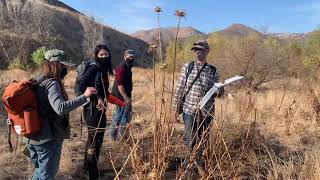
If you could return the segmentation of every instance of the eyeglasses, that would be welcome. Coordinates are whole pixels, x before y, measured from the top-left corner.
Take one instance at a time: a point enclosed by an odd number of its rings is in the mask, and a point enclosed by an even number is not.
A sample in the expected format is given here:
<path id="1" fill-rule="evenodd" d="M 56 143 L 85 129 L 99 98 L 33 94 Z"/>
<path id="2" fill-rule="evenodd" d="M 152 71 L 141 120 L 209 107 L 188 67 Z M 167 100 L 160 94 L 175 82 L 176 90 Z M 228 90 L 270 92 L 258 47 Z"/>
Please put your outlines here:
<path id="1" fill-rule="evenodd" d="M 199 51 L 204 51 L 205 49 L 196 48 L 195 47 L 194 52 Z"/>

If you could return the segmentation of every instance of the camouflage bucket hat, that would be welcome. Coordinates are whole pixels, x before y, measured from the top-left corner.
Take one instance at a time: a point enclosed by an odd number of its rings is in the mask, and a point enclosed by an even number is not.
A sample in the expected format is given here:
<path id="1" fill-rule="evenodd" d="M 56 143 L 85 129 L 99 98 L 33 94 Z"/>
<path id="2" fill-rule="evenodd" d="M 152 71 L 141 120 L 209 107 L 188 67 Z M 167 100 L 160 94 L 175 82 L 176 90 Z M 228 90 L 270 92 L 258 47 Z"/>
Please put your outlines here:
<path id="1" fill-rule="evenodd" d="M 64 51 L 56 49 L 52 49 L 54 50 L 48 50 L 45 54 L 45 59 L 51 62 L 60 62 L 60 63 L 65 65 L 68 66 L 76 66 L 76 64 L 72 63 L 71 62 L 70 56 L 67 55 Z"/>
<path id="2" fill-rule="evenodd" d="M 208 45 L 207 41 L 203 40 L 199 40 L 194 43 L 192 48 L 191 49 L 191 50 L 200 49 L 209 49 L 209 45 Z"/>

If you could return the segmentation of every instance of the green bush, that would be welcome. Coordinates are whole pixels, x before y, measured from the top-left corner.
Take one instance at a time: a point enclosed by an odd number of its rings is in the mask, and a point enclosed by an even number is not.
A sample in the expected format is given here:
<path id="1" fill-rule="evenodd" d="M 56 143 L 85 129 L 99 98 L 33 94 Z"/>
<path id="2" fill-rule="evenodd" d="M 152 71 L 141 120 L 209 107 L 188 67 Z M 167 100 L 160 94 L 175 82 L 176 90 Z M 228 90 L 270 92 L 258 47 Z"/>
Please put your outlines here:
<path id="1" fill-rule="evenodd" d="M 17 69 L 26 70 L 30 69 L 31 67 L 29 64 L 25 63 L 19 59 L 15 58 L 17 59 L 15 59 L 9 63 L 8 69 L 11 70 Z"/>
<path id="2" fill-rule="evenodd" d="M 44 47 L 41 47 L 36 50 L 32 53 L 32 61 L 37 67 L 41 66 L 44 61 L 45 55 L 45 53 L 48 49 L 47 48 L 43 46 Z"/>
<path id="3" fill-rule="evenodd" d="M 320 29 L 316 29 L 318 30 L 313 31 L 309 37 L 305 47 L 305 51 L 304 53 L 305 57 L 303 62 L 306 67 L 310 70 L 315 71 L 319 68 L 320 64 Z"/>
<path id="4" fill-rule="evenodd" d="M 193 59 L 194 61 L 194 53 L 191 49 L 193 45 L 193 43 L 199 39 L 201 39 L 201 37 L 197 36 L 193 36 L 186 39 L 181 39 L 177 41 L 176 54 L 176 72 L 180 72 L 181 67 L 186 63 L 191 62 Z M 172 40 L 166 48 L 166 63 L 168 66 L 168 71 L 171 72 L 173 71 L 174 63 L 174 52 L 175 42 L 173 41 Z"/>
<path id="5" fill-rule="evenodd" d="M 4 105 L 2 101 L 0 101 L 0 118 L 1 116 L 6 117 L 7 115 L 6 111 L 4 109 Z M 0 98 L 2 98 L 4 90 L 4 86 L 2 85 L 0 85 Z M 0 125 L 1 127 L 1 123 Z"/>

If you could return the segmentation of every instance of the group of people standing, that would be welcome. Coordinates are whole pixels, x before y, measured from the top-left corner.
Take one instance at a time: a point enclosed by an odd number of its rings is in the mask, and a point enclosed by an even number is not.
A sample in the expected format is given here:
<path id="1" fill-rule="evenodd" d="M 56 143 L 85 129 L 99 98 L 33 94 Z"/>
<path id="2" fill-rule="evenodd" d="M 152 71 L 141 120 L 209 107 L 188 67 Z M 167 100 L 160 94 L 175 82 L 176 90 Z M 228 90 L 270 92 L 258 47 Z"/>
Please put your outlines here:
<path id="1" fill-rule="evenodd" d="M 81 106 L 82 106 L 82 114 L 88 129 L 88 135 L 87 142 L 85 146 L 84 165 L 84 169 L 89 175 L 89 179 L 96 179 L 100 176 L 97 164 L 99 159 L 100 150 L 103 142 L 107 119 L 105 112 L 107 105 L 106 97 L 110 94 L 109 90 L 109 77 L 114 75 L 111 60 L 111 53 L 107 45 L 97 45 L 93 52 L 93 59 L 89 61 L 89 65 L 84 71 L 82 76 L 77 82 L 75 93 L 77 96 L 73 99 L 69 99 L 64 86 L 63 81 L 68 72 L 68 67 L 76 65 L 69 62 L 70 58 L 64 51 L 56 49 L 48 50 L 45 54 L 45 59 L 40 74 L 33 78 L 40 83 L 44 90 L 38 90 L 38 104 L 41 109 L 39 113 L 44 117 L 44 124 L 42 129 L 38 133 L 27 138 L 27 147 L 31 159 L 35 166 L 35 171 L 31 179 L 54 179 L 58 171 L 63 141 L 70 138 L 70 131 L 69 112 Z M 116 68 L 116 73 L 114 85 L 112 89 L 112 94 L 119 99 L 125 102 L 125 107 L 117 105 L 112 122 L 111 133 L 110 135 L 113 140 L 117 140 L 118 133 L 117 126 L 120 126 L 120 137 L 125 136 L 126 126 L 131 121 L 131 111 L 132 73 L 131 69 L 136 56 L 134 50 L 129 49 L 124 52 L 124 61 L 119 64 Z"/>
<path id="2" fill-rule="evenodd" d="M 112 140 L 116 141 L 119 133 L 121 138 L 125 136 L 127 125 L 131 120 L 132 106 L 132 99 L 131 101 L 133 87 L 131 67 L 132 69 L 136 56 L 135 51 L 130 49 L 126 50 L 123 55 L 124 60 L 115 68 L 115 74 L 113 72 L 110 49 L 105 45 L 97 45 L 93 52 L 93 60 L 90 60 L 90 64 L 85 70 L 81 78 L 77 85 L 76 97 L 73 99 L 69 99 L 62 81 L 68 72 L 68 66 L 73 66 L 64 51 L 54 49 L 50 50 L 45 53 L 45 60 L 42 70 L 42 74 L 35 78 L 45 89 L 39 99 L 39 105 L 47 109 L 44 114 L 44 125 L 40 132 L 28 138 L 27 147 L 30 153 L 30 157 L 35 165 L 35 170 L 32 179 L 54 179 L 58 171 L 62 147 L 63 140 L 70 138 L 70 133 L 69 112 L 81 106 L 82 106 L 82 114 L 88 129 L 88 138 L 85 146 L 84 165 L 84 169 L 89 173 L 89 179 L 97 179 L 99 176 L 98 163 L 100 151 L 103 142 L 107 119 L 105 112 L 107 105 L 106 97 L 111 93 L 119 99 L 125 102 L 125 106 L 116 105 L 111 125 L 111 131 L 110 136 Z M 219 76 L 215 67 L 207 63 L 206 58 L 210 50 L 207 42 L 203 40 L 196 41 L 192 49 L 196 56 L 195 60 L 184 65 L 181 70 L 174 97 L 175 103 L 182 111 L 184 124 L 185 124 L 184 141 L 191 153 L 197 143 L 197 137 L 201 138 L 206 133 L 208 133 L 208 128 L 213 119 L 214 105 L 214 97 L 209 101 L 205 107 L 205 111 L 197 109 L 197 104 L 214 83 L 219 81 Z M 108 91 L 109 87 L 109 77 L 115 75 L 115 79 L 111 92 Z M 200 162 L 201 157 L 204 147 L 196 151 L 196 162 Z M 185 161 L 183 167 L 187 166 L 191 159 Z M 220 96 L 223 92 L 222 88 L 216 96 Z M 206 115 L 206 111 L 212 113 L 212 115 Z"/>

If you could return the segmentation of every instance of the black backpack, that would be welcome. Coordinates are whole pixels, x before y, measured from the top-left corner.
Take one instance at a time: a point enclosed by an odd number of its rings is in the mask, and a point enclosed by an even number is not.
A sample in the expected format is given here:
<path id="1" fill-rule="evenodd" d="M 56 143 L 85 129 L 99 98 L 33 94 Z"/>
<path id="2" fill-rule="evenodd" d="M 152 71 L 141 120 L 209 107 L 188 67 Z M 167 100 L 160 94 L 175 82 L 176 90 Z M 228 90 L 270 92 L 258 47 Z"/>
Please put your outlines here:
<path id="1" fill-rule="evenodd" d="M 88 60 L 86 61 L 82 61 L 81 64 L 78 65 L 76 69 L 77 75 L 75 82 L 74 88 L 74 92 L 76 96 L 78 96 L 82 94 L 83 92 L 82 93 L 79 89 L 79 82 L 82 80 L 86 70 L 91 66 L 96 66 L 96 62 L 95 62 L 92 60 Z"/>

